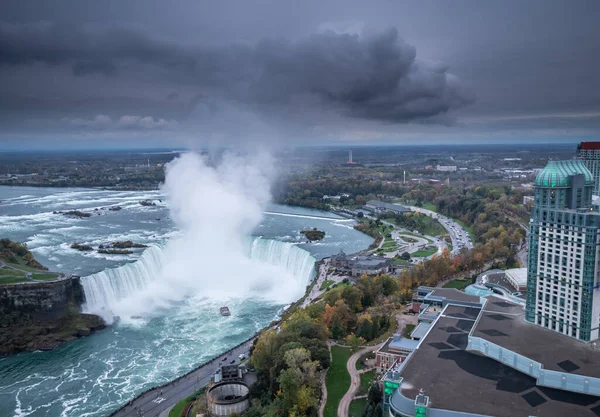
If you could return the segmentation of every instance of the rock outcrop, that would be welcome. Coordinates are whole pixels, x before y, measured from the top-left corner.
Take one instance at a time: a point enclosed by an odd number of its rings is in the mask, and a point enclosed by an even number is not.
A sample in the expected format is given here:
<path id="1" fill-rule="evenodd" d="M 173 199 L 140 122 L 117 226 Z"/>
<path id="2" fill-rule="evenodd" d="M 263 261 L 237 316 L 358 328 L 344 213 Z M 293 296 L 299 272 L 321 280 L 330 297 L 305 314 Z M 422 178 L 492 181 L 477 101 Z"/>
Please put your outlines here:
<path id="1" fill-rule="evenodd" d="M 85 336 L 104 328 L 105 324 L 100 317 L 93 315 L 80 313 L 79 309 L 85 298 L 79 277 L 73 277 L 59 281 L 43 282 L 35 282 L 0 286 L 0 355 L 10 355 L 21 351 L 48 350 L 68 341 Z"/>

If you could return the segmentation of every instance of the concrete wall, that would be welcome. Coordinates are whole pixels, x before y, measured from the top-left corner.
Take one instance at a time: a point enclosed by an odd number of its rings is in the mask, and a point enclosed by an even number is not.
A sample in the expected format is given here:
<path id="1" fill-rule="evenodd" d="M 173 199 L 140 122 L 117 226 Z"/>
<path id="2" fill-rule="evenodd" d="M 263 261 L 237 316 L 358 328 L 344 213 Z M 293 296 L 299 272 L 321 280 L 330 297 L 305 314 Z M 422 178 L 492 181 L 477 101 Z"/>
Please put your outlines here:
<path id="1" fill-rule="evenodd" d="M 213 386 L 208 392 L 208 400 L 211 411 L 211 413 L 217 416 L 222 417 L 228 416 L 233 413 L 240 413 L 246 410 L 250 406 L 249 393 L 249 389 L 245 384 L 239 383 L 224 383 Z M 227 397 L 238 397 L 235 399 L 227 399 Z"/>

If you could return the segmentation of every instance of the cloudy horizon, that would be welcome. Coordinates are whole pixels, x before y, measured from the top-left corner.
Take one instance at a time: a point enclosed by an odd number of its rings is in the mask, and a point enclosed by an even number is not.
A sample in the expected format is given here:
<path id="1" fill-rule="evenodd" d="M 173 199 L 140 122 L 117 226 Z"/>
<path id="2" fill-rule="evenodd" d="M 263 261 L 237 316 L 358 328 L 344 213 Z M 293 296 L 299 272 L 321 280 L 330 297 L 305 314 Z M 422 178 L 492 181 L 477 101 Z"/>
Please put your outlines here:
<path id="1" fill-rule="evenodd" d="M 29 0 L 0 7 L 0 149 L 19 149 L 25 141 L 33 148 L 71 147 L 184 147 L 243 143 L 361 145 L 442 143 L 563 142 L 600 139 L 600 81 L 596 71 L 600 62 L 600 27 L 595 20 L 600 11 L 600 2 L 581 0 L 570 2 L 548 0 L 495 2 L 433 1 L 420 6 L 404 1 L 302 3 L 260 0 L 255 2 L 226 1 L 218 4 L 188 0 L 169 2 L 128 0 L 85 3 L 70 0 L 43 4 Z"/>

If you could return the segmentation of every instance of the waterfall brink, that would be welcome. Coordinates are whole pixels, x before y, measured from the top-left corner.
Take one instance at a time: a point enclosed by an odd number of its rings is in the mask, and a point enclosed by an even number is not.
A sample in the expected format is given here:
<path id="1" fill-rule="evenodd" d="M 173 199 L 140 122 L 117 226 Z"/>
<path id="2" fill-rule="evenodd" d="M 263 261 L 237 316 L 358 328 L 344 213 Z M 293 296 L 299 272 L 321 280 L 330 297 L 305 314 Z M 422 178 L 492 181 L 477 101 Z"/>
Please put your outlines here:
<path id="1" fill-rule="evenodd" d="M 251 240 L 251 246 L 250 255 L 251 259 L 259 260 L 272 265 L 280 267 L 293 276 L 308 282 L 313 277 L 315 260 L 307 251 L 289 243 L 271 239 L 266 239 L 257 237 Z"/>
<path id="2" fill-rule="evenodd" d="M 109 310 L 119 301 L 129 296 L 146 288 L 148 283 L 158 278 L 165 255 L 163 247 L 157 246 L 151 246 L 145 250 L 141 257 L 136 261 L 114 268 L 107 269 L 101 272 L 82 278 L 81 280 L 85 295 L 86 301 L 83 311 L 103 315 L 102 312 Z"/>
<path id="3" fill-rule="evenodd" d="M 81 282 L 84 289 L 86 300 L 83 311 L 100 315 L 109 321 L 116 307 L 126 299 L 133 297 L 147 289 L 149 285 L 164 279 L 163 268 L 167 263 L 167 247 L 153 246 L 146 249 L 140 258 L 136 261 L 82 278 Z M 295 285 L 302 288 L 314 277 L 314 267 L 315 259 L 306 251 L 290 243 L 258 237 L 249 238 L 246 245 L 247 257 L 253 262 L 249 265 L 263 265 L 272 268 L 263 270 L 265 274 L 275 268 L 281 272 L 280 277 L 285 280 L 293 280 Z M 235 283 L 231 283 L 234 287 L 238 287 Z M 263 273 L 260 269 L 258 275 Z"/>

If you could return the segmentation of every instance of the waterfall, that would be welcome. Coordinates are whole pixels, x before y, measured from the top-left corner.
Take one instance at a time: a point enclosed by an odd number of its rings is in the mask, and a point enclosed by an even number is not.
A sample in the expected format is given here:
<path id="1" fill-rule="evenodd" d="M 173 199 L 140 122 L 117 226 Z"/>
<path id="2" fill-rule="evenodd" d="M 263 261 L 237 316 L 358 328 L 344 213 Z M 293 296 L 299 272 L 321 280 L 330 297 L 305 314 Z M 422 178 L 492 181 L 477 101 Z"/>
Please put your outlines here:
<path id="1" fill-rule="evenodd" d="M 145 250 L 141 256 L 137 261 L 128 263 L 115 268 L 110 268 L 98 273 L 82 278 L 81 281 L 84 291 L 86 300 L 83 311 L 99 314 L 104 310 L 109 309 L 120 300 L 130 295 L 140 291 L 146 288 L 147 284 L 158 277 L 164 257 L 164 251 L 162 246 L 151 246 Z"/>
<path id="2" fill-rule="evenodd" d="M 252 239 L 251 243 L 250 256 L 253 259 L 259 260 L 272 265 L 280 267 L 293 276 L 303 279 L 307 282 L 313 277 L 315 260 L 307 251 L 287 242 L 283 242 L 271 239 L 265 239 L 261 237 L 257 237 Z"/>
<path id="3" fill-rule="evenodd" d="M 86 300 L 83 311 L 111 318 L 112 309 L 120 301 L 143 291 L 150 283 L 161 279 L 162 268 L 166 261 L 166 247 L 160 246 L 152 246 L 147 248 L 138 260 L 85 277 L 81 280 L 85 294 Z M 248 257 L 252 260 L 278 268 L 288 276 L 305 285 L 313 278 L 315 259 L 306 251 L 290 243 L 259 237 L 248 238 L 246 248 Z"/>

